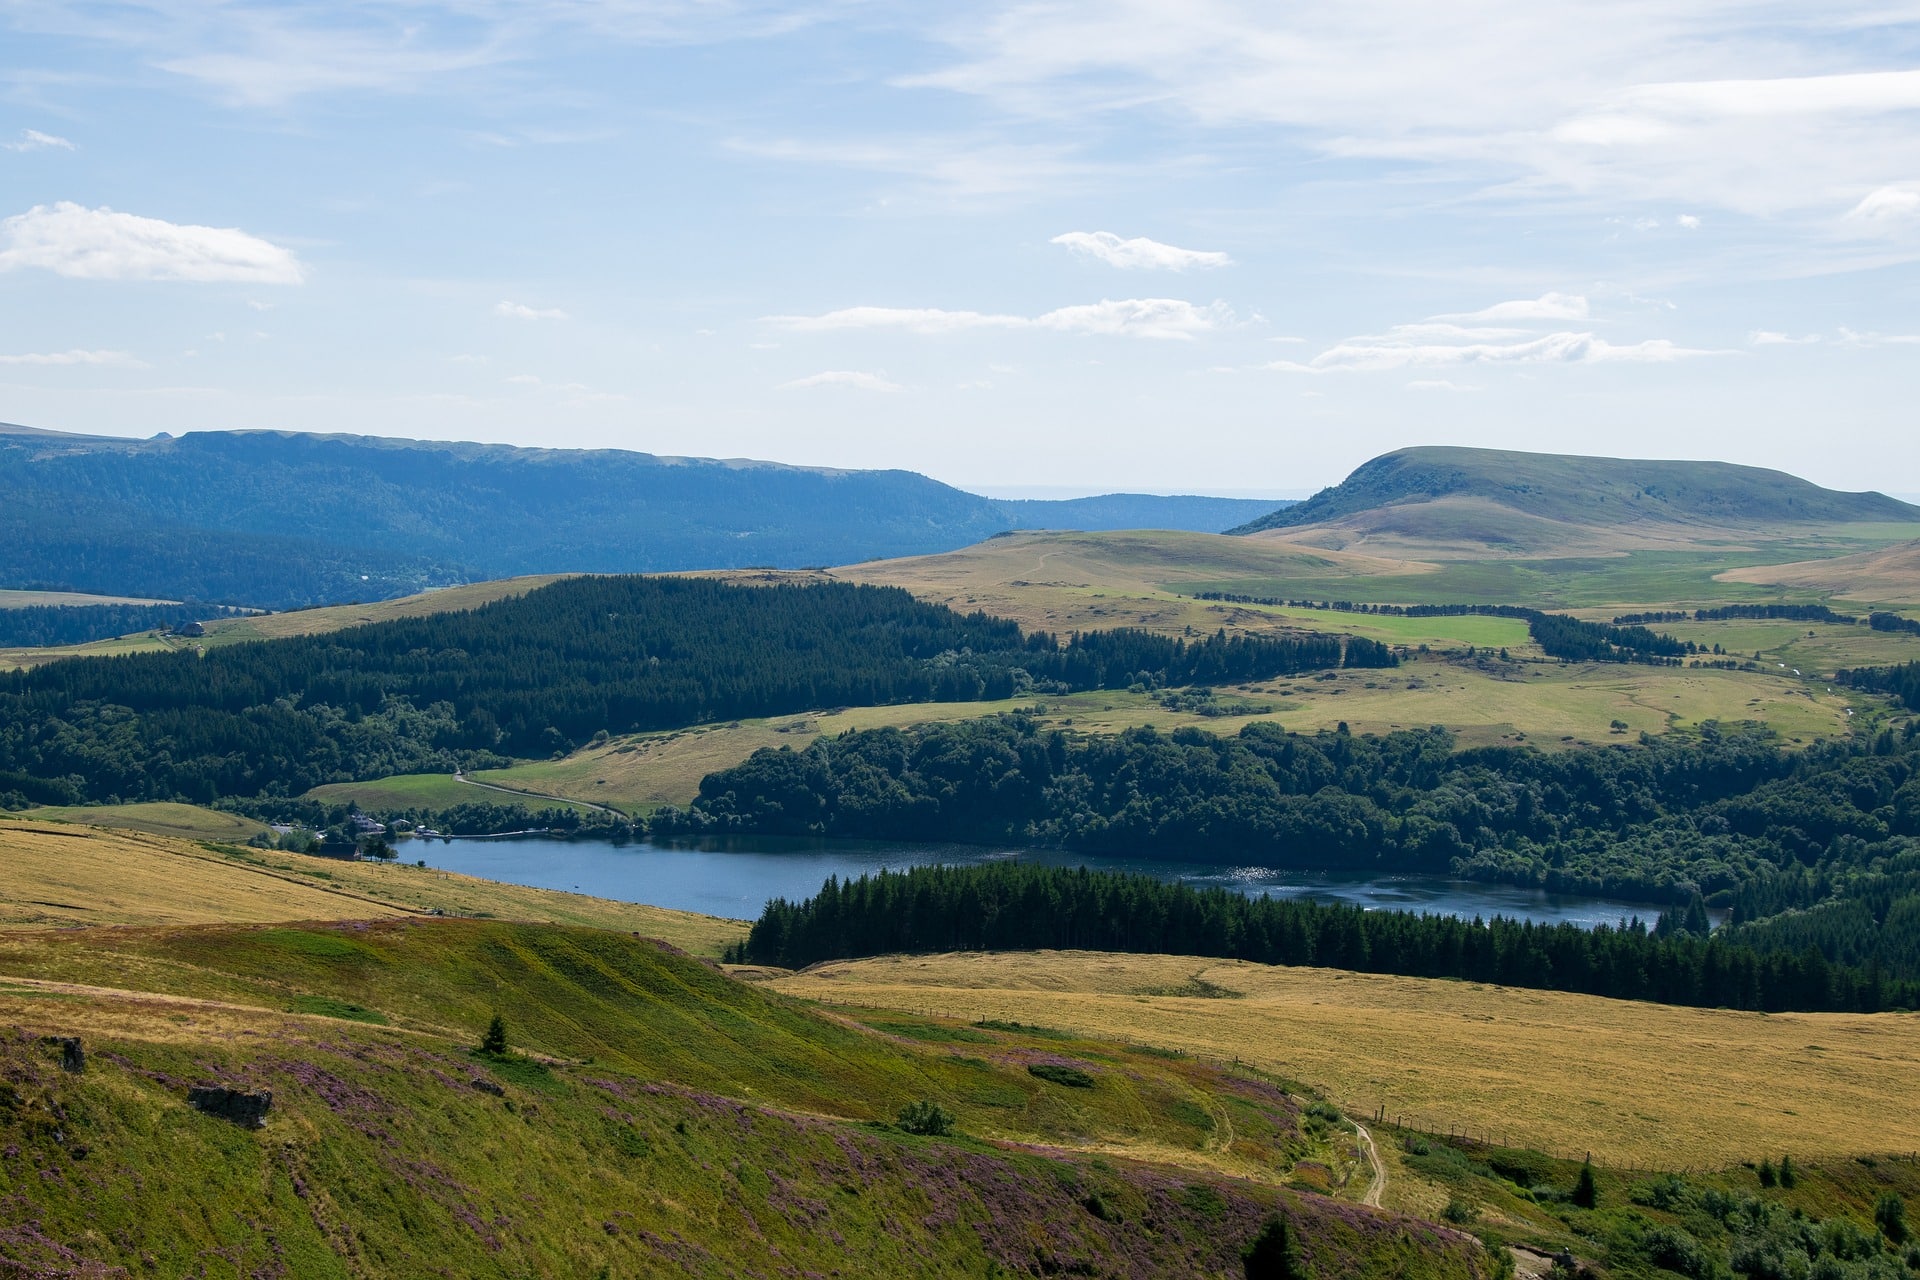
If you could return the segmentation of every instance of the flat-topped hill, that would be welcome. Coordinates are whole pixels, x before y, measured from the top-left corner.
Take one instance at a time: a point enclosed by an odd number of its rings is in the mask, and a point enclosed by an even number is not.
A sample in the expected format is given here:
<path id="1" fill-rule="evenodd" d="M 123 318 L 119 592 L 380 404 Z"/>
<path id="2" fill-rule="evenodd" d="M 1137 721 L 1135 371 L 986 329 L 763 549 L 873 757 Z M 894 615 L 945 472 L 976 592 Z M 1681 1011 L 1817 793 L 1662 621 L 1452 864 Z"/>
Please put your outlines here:
<path id="1" fill-rule="evenodd" d="M 1230 531 L 1237 534 L 1311 529 L 1332 538 L 1328 545 L 1401 540 L 1529 552 L 1595 544 L 1610 537 L 1638 543 L 1675 545 L 1710 532 L 1759 532 L 1835 524 L 1902 524 L 1920 521 L 1920 508 L 1879 493 L 1843 493 L 1778 471 L 1719 462 L 1634 460 L 1450 447 L 1416 447 L 1385 454 L 1362 465 L 1338 485 Z"/>
<path id="2" fill-rule="evenodd" d="M 0 585 L 235 603 L 274 609 L 396 597 L 431 587 L 502 577 L 569 572 L 649 572 L 775 565 L 791 568 L 950 550 L 1015 527 L 1218 529 L 1258 516 L 1272 504 L 1247 499 L 1116 494 L 1066 501 L 1001 501 L 972 494 L 911 471 L 830 469 L 750 460 L 663 456 L 622 449 L 555 449 L 271 431 L 208 431 L 138 440 L 28 431 L 0 424 Z"/>

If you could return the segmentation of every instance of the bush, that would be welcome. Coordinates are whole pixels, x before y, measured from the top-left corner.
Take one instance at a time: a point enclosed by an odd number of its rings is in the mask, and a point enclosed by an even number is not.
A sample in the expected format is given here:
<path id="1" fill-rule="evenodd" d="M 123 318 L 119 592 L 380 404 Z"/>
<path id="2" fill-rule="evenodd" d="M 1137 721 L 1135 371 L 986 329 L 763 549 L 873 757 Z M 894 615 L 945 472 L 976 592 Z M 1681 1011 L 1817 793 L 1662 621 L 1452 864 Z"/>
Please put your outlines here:
<path id="1" fill-rule="evenodd" d="M 1038 1063 L 1027 1066 L 1029 1073 L 1038 1078 L 1067 1087 L 1080 1088 L 1093 1088 L 1096 1080 L 1091 1074 L 1077 1067 L 1047 1063 Z"/>
<path id="2" fill-rule="evenodd" d="M 901 1109 L 897 1116 L 897 1127 L 908 1133 L 925 1136 L 938 1137 L 950 1135 L 954 1128 L 954 1116 L 938 1104 L 924 1099 L 909 1104 Z"/>
<path id="3" fill-rule="evenodd" d="M 1456 1225 L 1464 1225 L 1473 1221 L 1479 1215 L 1476 1207 L 1457 1198 L 1451 1198 L 1442 1211 L 1441 1217 L 1447 1222 Z"/>

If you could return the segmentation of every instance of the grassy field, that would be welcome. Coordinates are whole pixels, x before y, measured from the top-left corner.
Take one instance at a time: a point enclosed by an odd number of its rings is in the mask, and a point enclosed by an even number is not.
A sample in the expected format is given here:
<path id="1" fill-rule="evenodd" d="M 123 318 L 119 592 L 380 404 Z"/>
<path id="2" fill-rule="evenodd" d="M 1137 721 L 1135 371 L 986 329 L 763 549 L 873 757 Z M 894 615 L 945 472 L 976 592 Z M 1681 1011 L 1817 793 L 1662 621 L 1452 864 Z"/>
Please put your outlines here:
<path id="1" fill-rule="evenodd" d="M 1920 539 L 1833 559 L 1738 568 L 1726 574 L 1727 581 L 1774 586 L 1778 589 L 1808 589 L 1830 593 L 1847 599 L 1898 606 L 1920 606 Z"/>
<path id="2" fill-rule="evenodd" d="M 416 916 L 434 913 L 595 926 L 662 938 L 691 953 L 715 957 L 745 931 L 738 922 L 567 893 L 514 886 L 400 864 L 389 866 L 0 816 L 0 925 L 11 929 L 114 925 L 166 925 Z"/>
<path id="3" fill-rule="evenodd" d="M 1809 1156 L 1920 1149 L 1920 1112 L 1909 1106 L 1911 1083 L 1920 1067 L 1920 1015 L 1756 1014 L 1691 1009 L 1462 983 L 1167 957 L 1046 952 L 877 959 L 826 965 L 772 982 L 780 991 L 847 1006 L 1029 1022 L 1231 1060 L 1318 1084 L 1356 1115 L 1379 1108 L 1425 1130 L 1463 1129 L 1505 1143 L 1565 1154 L 1589 1150 L 1604 1164 L 1672 1167 L 1731 1164 L 1769 1150 Z M 1205 997 L 1153 993 L 1200 985 Z"/>
<path id="4" fill-rule="evenodd" d="M 467 804 L 487 804 L 522 807 L 527 809 L 558 808 L 580 813 L 592 813 L 591 806 L 560 798 L 557 793 L 537 797 L 514 795 L 457 780 L 451 774 L 415 774 L 361 782 L 329 784 L 310 790 L 304 798 L 330 804 L 348 804 L 367 811 L 423 809 L 436 810 Z M 499 785 L 514 789 L 518 784 L 509 779 L 500 779 Z M 482 781 L 494 781 L 483 772 L 473 776 Z"/>
<path id="5" fill-rule="evenodd" d="M 97 605 L 160 605 L 181 603 L 177 601 L 71 592 L 16 590 L 0 589 L 0 609 L 49 606 L 62 607 Z"/>
<path id="6" fill-rule="evenodd" d="M 39 807 L 21 812 L 20 818 L 43 822 L 75 823 L 197 840 L 227 841 L 241 843 L 267 831 L 266 825 L 239 815 L 181 803 L 143 802 L 116 805 Z"/>

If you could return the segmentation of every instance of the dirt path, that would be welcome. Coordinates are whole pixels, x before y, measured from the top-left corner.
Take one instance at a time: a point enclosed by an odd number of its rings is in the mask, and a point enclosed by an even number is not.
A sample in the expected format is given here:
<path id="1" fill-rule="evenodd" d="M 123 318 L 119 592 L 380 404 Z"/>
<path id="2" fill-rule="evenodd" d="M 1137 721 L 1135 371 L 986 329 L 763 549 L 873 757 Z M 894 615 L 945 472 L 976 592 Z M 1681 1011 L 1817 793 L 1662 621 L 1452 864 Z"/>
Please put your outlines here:
<path id="1" fill-rule="evenodd" d="M 1386 1168 L 1372 1136 L 1366 1127 L 1353 1120 L 1354 1127 L 1371 1165 L 1373 1173 L 1372 1180 L 1361 1202 L 1365 1205 L 1378 1208 L 1381 1204 L 1388 1178 Z"/>
<path id="2" fill-rule="evenodd" d="M 620 818 L 627 816 L 614 809 L 589 802 L 541 793 L 515 789 L 474 780 L 465 776 L 463 772 L 455 771 L 453 777 L 456 782 L 516 797 L 539 800 L 565 805 L 574 805 Z"/>

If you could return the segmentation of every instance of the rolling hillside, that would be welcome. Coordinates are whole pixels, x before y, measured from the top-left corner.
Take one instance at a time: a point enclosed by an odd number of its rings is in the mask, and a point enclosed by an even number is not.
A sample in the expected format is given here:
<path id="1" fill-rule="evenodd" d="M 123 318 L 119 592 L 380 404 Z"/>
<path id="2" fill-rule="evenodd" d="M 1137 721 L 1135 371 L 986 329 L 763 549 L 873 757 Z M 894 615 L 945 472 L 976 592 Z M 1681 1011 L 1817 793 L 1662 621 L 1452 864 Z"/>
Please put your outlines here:
<path id="1" fill-rule="evenodd" d="M 1785 473 L 1718 462 L 1628 460 L 1447 447 L 1421 447 L 1395 451 L 1365 463 L 1340 483 L 1299 504 L 1274 511 L 1229 531 L 1241 535 L 1275 531 L 1308 545 L 1410 555 L 1410 547 L 1431 558 L 1559 554 L 1634 548 L 1684 547 L 1746 534 L 1779 538 L 1791 531 L 1838 525 L 1910 525 L 1920 521 L 1920 509 L 1879 493 L 1844 493 L 1828 490 Z"/>
<path id="2" fill-rule="evenodd" d="M 0 426 L 0 586 L 160 596 L 278 608 L 399 596 L 435 586 L 525 574 L 817 565 L 948 550 L 1015 527 L 1162 527 L 1216 530 L 1257 515 L 1269 504 L 1250 500 L 1120 495 L 1060 502 L 990 500 L 911 472 L 830 470 L 752 461 L 665 457 L 618 450 L 558 450 L 275 432 L 209 432 L 139 440 L 68 435 Z"/>

